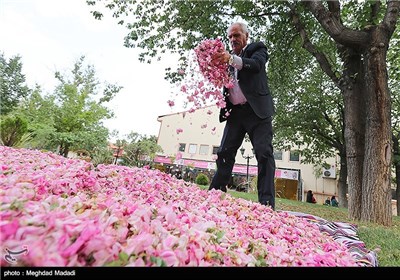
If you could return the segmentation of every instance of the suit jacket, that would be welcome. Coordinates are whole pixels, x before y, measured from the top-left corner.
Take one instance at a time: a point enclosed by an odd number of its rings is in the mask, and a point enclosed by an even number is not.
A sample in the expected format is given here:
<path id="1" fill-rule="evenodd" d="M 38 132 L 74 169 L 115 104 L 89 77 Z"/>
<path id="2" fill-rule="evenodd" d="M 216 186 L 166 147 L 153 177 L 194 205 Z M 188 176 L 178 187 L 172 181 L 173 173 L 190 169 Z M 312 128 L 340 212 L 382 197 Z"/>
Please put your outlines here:
<path id="1" fill-rule="evenodd" d="M 237 76 L 239 85 L 250 106 L 258 117 L 264 119 L 273 115 L 274 113 L 274 106 L 272 97 L 270 93 L 266 71 L 266 64 L 268 57 L 267 49 L 264 43 L 260 42 L 255 42 L 248 45 L 245 49 L 242 56 L 243 66 L 241 70 L 239 70 Z M 229 100 L 227 96 L 228 92 L 228 88 L 224 88 L 223 93 L 225 97 L 226 107 L 221 109 L 219 119 L 221 123 L 227 119 L 226 112 L 229 112 L 232 108 L 233 104 Z"/>

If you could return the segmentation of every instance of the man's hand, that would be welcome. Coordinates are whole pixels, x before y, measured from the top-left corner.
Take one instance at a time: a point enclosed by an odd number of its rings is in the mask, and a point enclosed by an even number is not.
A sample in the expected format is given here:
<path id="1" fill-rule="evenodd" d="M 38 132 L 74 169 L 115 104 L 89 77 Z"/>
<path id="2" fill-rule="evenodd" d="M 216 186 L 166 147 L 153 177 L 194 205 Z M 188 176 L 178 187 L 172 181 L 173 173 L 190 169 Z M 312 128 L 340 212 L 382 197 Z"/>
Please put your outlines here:
<path id="1" fill-rule="evenodd" d="M 228 51 L 223 51 L 225 52 L 221 52 L 214 54 L 213 59 L 213 63 L 214 61 L 218 62 L 223 63 L 228 63 L 229 60 L 231 55 L 230 54 Z"/>

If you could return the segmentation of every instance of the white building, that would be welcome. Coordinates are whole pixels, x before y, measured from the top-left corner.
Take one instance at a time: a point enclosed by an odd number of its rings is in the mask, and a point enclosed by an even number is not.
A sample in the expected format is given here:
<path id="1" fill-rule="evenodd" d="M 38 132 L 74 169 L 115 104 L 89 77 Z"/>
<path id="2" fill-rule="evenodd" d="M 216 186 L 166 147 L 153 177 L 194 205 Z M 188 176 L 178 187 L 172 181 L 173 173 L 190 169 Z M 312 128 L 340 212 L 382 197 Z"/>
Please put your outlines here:
<path id="1" fill-rule="evenodd" d="M 191 171 L 206 173 L 210 179 L 215 171 L 215 163 L 216 153 L 219 146 L 225 124 L 218 121 L 219 110 L 215 105 L 199 109 L 194 112 L 182 112 L 159 116 L 160 128 L 158 138 L 158 144 L 163 148 L 163 153 L 158 155 L 154 160 L 158 167 L 170 171 L 179 171 L 183 176 Z M 295 151 L 279 151 L 275 150 L 276 168 L 275 176 L 276 180 L 276 196 L 285 198 L 305 201 L 305 194 L 308 190 L 312 190 L 318 203 L 322 204 L 326 198 L 338 194 L 337 190 L 336 169 L 337 163 L 335 158 L 325 159 L 332 166 L 321 175 L 316 177 L 313 165 L 300 164 L 301 156 Z M 232 181 L 234 186 L 241 180 L 246 181 L 247 170 L 250 177 L 257 176 L 256 161 L 252 154 L 252 143 L 244 141 L 242 146 L 245 150 L 243 157 L 239 150 L 234 168 Z"/>

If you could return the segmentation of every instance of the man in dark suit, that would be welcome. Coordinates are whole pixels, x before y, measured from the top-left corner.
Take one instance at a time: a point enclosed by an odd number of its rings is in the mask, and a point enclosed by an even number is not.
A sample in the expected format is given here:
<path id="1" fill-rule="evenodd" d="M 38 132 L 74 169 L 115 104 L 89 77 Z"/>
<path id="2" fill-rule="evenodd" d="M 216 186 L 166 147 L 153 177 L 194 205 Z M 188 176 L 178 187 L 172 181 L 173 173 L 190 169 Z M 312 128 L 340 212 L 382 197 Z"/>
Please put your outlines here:
<path id="1" fill-rule="evenodd" d="M 275 164 L 272 142 L 273 137 L 272 124 L 272 117 L 274 113 L 273 100 L 269 90 L 266 72 L 266 63 L 268 59 L 267 49 L 264 43 L 258 42 L 247 44 L 249 34 L 246 24 L 236 22 L 232 24 L 227 31 L 233 55 L 227 51 L 217 54 L 214 58 L 230 64 L 229 68 L 235 79 L 233 87 L 223 89 L 226 107 L 221 109 L 219 118 L 220 122 L 226 122 L 221 144 L 217 153 L 218 157 L 216 161 L 217 169 L 209 189 L 217 189 L 226 192 L 226 187 L 231 177 L 237 151 L 242 144 L 246 133 L 247 133 L 253 146 L 258 165 L 258 176 L 257 185 L 259 202 L 264 205 L 268 205 L 275 209 L 275 188 L 274 184 Z"/>

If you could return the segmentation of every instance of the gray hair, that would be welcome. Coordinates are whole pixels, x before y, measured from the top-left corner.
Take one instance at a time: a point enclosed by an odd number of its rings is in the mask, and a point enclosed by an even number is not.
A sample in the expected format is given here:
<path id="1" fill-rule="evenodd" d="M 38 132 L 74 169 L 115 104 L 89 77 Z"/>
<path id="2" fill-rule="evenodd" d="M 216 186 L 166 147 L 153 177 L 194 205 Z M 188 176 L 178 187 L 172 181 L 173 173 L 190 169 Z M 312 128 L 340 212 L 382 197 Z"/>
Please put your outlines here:
<path id="1" fill-rule="evenodd" d="M 238 25 L 239 25 L 241 29 L 244 33 L 249 35 L 249 31 L 247 25 L 245 23 L 241 22 L 235 22 L 233 23 L 227 28 L 227 32 L 229 32 L 229 30 L 233 27 L 231 26 Z"/>

